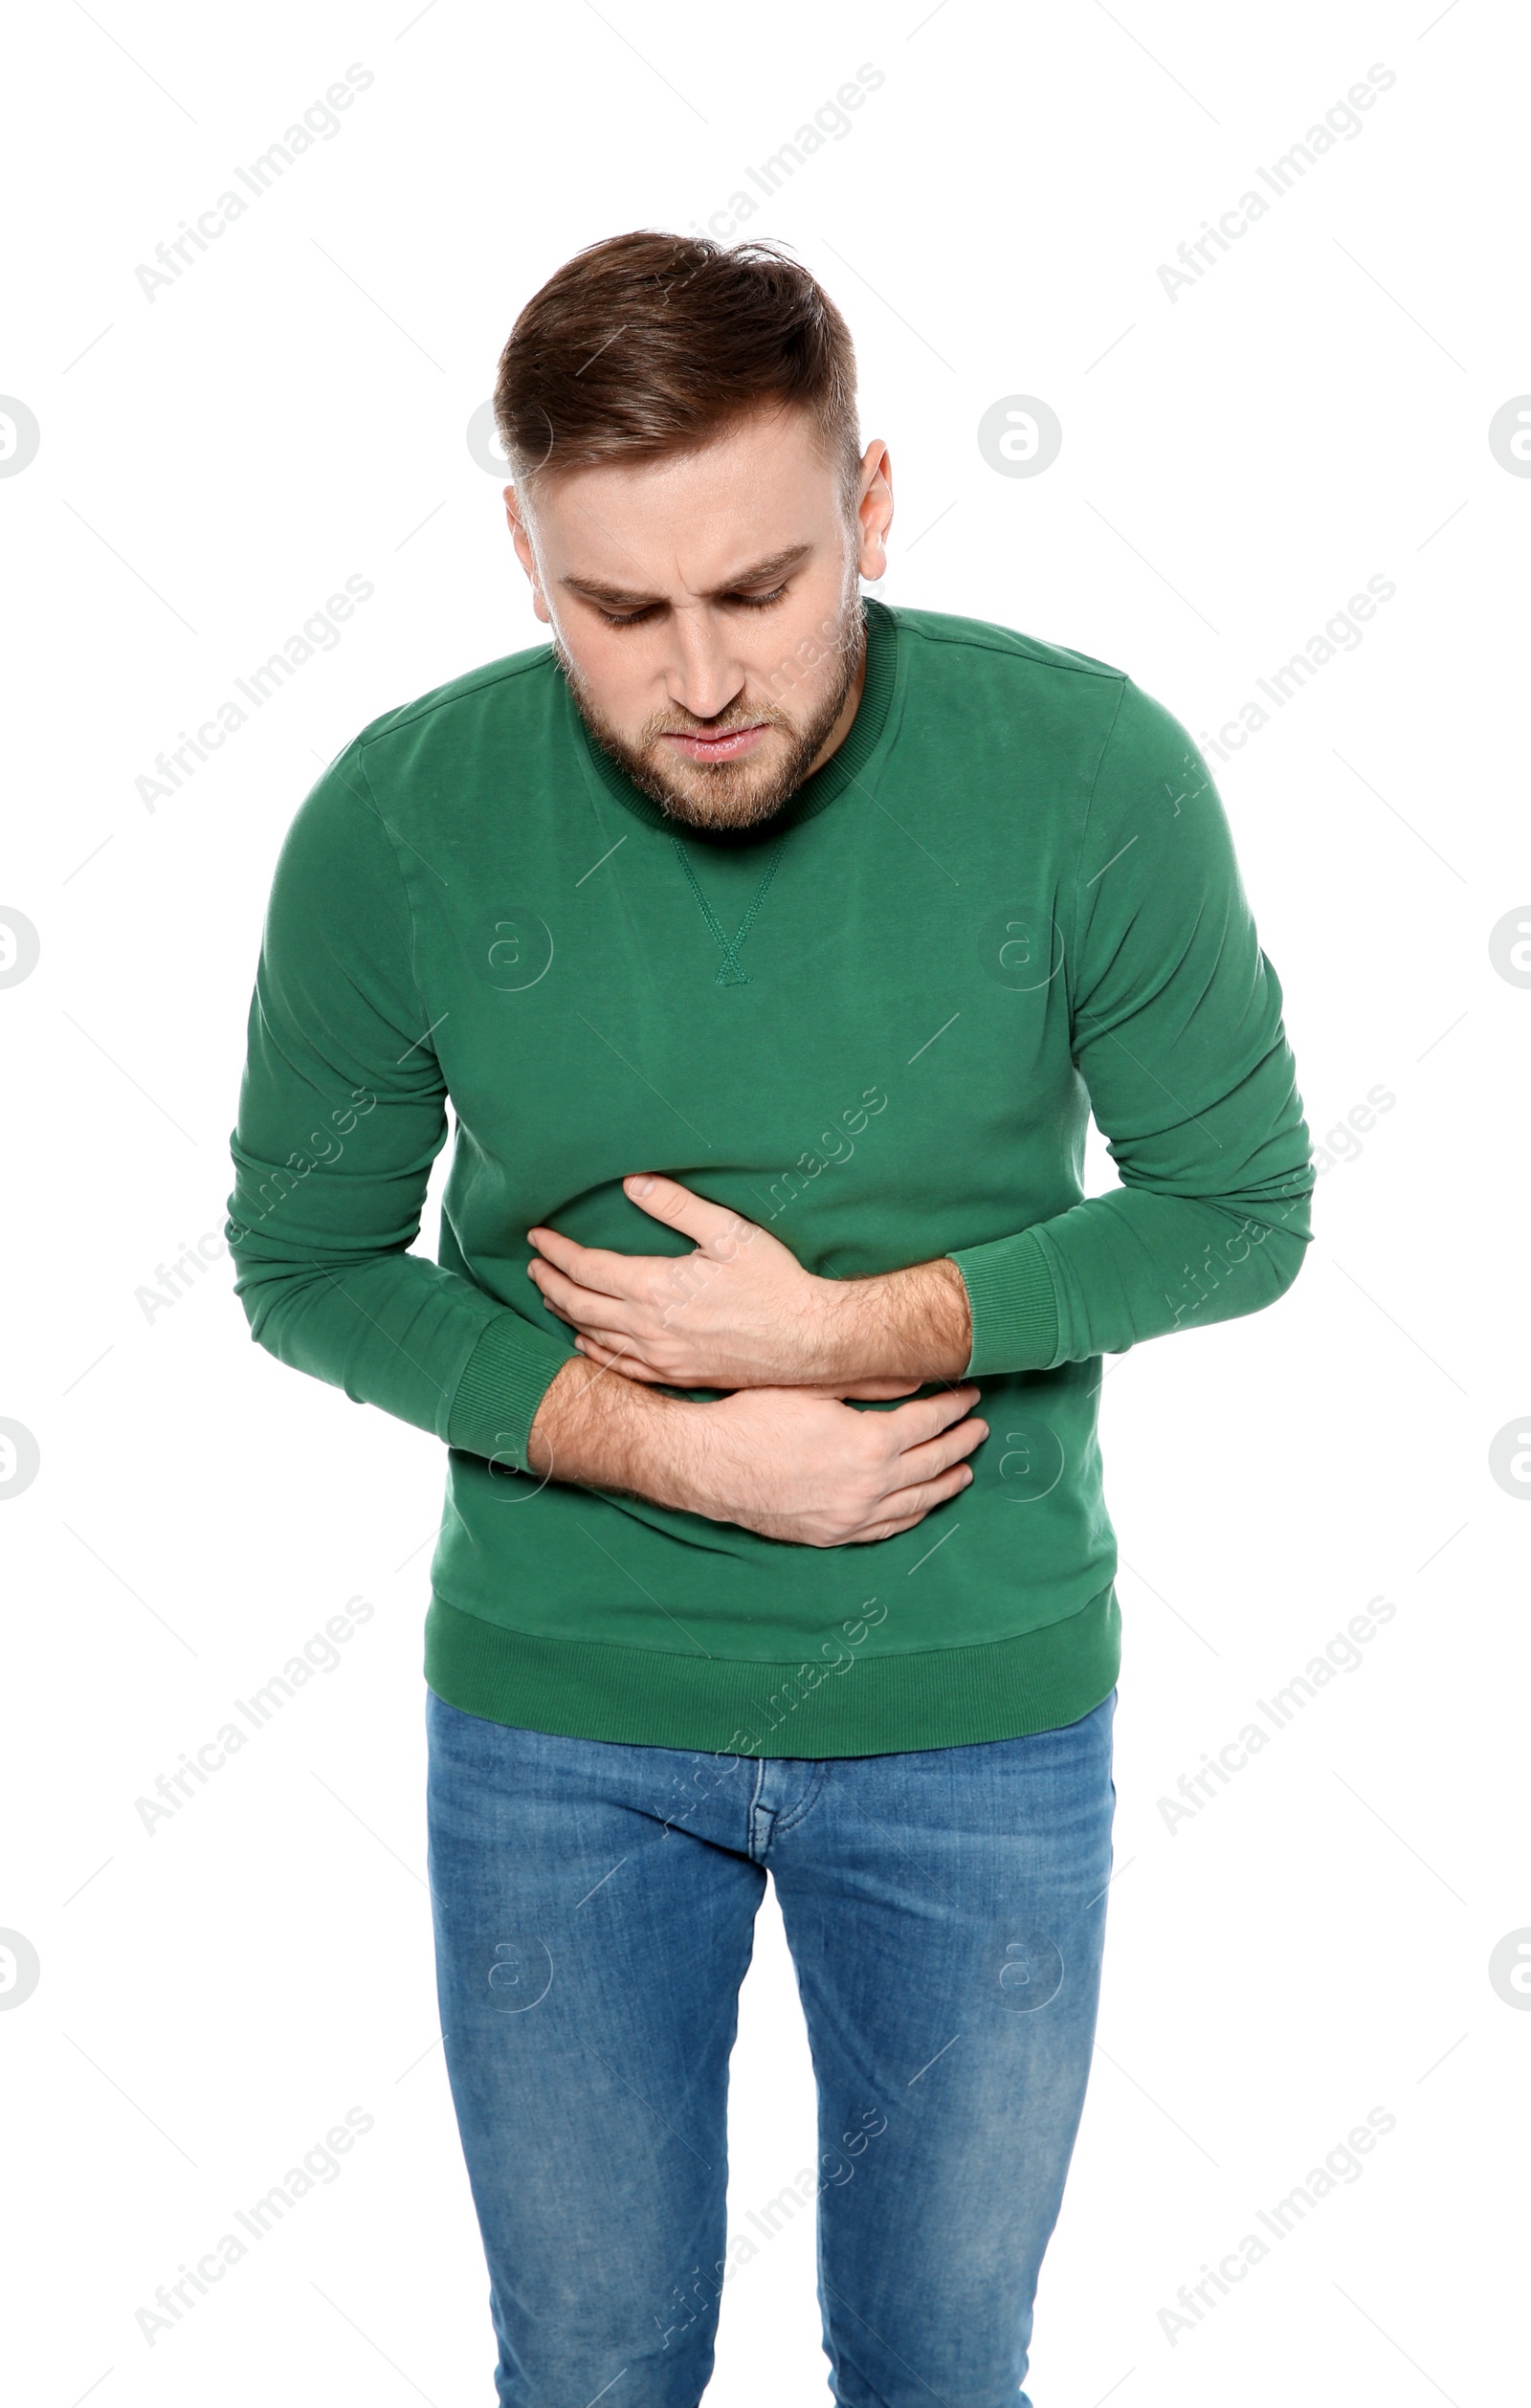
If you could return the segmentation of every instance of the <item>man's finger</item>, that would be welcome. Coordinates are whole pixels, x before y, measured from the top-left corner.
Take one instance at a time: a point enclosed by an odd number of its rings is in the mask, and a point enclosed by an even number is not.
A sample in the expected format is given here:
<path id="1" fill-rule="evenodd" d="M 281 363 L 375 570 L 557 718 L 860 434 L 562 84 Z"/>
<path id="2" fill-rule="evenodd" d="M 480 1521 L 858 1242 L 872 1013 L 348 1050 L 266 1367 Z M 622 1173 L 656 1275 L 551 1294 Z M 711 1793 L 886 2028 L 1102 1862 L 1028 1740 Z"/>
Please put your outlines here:
<path id="1" fill-rule="evenodd" d="M 854 1534 L 853 1543 L 874 1542 L 900 1535 L 918 1527 L 935 1507 L 962 1493 L 967 1482 L 949 1473 L 940 1480 L 903 1491 L 885 1500 L 873 1520 Z"/>
<path id="2" fill-rule="evenodd" d="M 897 1467 L 897 1476 L 911 1483 L 927 1481 L 944 1474 L 968 1458 L 988 1434 L 987 1424 L 976 1418 L 968 1418 L 926 1442 L 902 1451 Z"/>
<path id="3" fill-rule="evenodd" d="M 971 1480 L 971 1470 L 965 1466 L 934 1478 L 901 1490 L 884 1499 L 878 1510 L 875 1527 L 877 1535 L 895 1535 L 903 1529 L 913 1527 L 936 1506 L 961 1493 Z"/>
<path id="4" fill-rule="evenodd" d="M 636 1341 L 616 1331 L 580 1327 L 575 1330 L 575 1346 L 593 1357 L 598 1353 L 612 1359 L 620 1358 L 624 1360 L 643 1360 L 641 1348 Z"/>
<path id="5" fill-rule="evenodd" d="M 600 1369 L 614 1371 L 634 1381 L 665 1384 L 665 1376 L 643 1361 L 639 1356 L 623 1348 L 618 1339 L 610 1344 L 582 1333 L 576 1337 L 576 1349 Z"/>
<path id="6" fill-rule="evenodd" d="M 639 1282 L 653 1271 L 656 1258 L 627 1256 L 611 1250 L 587 1248 L 555 1230 L 539 1226 L 528 1230 L 528 1241 L 542 1257 L 582 1286 L 601 1293 L 627 1297 L 637 1293 Z"/>
<path id="7" fill-rule="evenodd" d="M 712 1203 L 663 1175 L 636 1174 L 623 1180 L 624 1193 L 645 1212 L 691 1238 L 699 1247 L 713 1252 L 719 1240 L 732 1239 L 736 1247 L 754 1226 L 727 1208 Z"/>
<path id="8" fill-rule="evenodd" d="M 797 1392 L 831 1398 L 834 1400 L 879 1401 L 913 1395 L 921 1383 L 916 1380 L 899 1381 L 889 1378 L 870 1378 L 854 1382 L 834 1381 L 820 1383 L 807 1383 Z"/>
<path id="9" fill-rule="evenodd" d="M 590 1291 L 568 1278 L 547 1262 L 539 1260 L 528 1266 L 528 1275 L 551 1309 L 579 1328 L 614 1327 L 624 1337 L 628 1336 L 626 1300 L 609 1293 Z"/>
<path id="10" fill-rule="evenodd" d="M 886 1417 L 891 1426 L 889 1434 L 902 1449 L 913 1447 L 934 1437 L 964 1417 L 979 1401 L 982 1392 L 974 1382 L 965 1382 L 950 1390 L 899 1406 Z"/>

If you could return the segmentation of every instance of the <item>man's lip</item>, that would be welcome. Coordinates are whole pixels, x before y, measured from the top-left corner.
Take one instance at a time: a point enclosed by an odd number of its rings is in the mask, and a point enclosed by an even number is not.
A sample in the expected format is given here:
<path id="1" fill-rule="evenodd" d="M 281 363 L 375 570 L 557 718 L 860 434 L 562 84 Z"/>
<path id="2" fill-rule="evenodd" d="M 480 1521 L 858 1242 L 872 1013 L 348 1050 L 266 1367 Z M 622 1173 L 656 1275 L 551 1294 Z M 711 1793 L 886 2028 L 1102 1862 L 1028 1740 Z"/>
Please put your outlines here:
<path id="1" fill-rule="evenodd" d="M 686 731 L 663 731 L 663 740 L 694 759 L 735 757 L 739 752 L 753 747 L 753 742 L 766 732 L 767 722 L 756 722 L 710 734 Z"/>

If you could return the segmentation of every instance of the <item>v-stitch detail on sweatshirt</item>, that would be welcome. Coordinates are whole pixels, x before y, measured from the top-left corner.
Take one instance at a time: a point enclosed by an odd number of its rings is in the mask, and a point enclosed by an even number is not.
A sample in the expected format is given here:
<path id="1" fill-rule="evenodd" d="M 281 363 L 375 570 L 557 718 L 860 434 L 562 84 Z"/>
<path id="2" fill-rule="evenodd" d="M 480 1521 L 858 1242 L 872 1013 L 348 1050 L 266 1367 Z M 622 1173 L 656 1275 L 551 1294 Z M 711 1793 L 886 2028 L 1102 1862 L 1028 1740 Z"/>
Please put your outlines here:
<path id="1" fill-rule="evenodd" d="M 719 986 L 752 983 L 739 961 L 739 950 L 747 937 L 779 866 L 786 841 L 785 835 L 777 839 L 755 895 L 733 939 L 729 939 L 701 888 L 691 860 L 680 838 L 673 836 L 672 841 L 695 896 L 723 956 L 713 983 Z"/>

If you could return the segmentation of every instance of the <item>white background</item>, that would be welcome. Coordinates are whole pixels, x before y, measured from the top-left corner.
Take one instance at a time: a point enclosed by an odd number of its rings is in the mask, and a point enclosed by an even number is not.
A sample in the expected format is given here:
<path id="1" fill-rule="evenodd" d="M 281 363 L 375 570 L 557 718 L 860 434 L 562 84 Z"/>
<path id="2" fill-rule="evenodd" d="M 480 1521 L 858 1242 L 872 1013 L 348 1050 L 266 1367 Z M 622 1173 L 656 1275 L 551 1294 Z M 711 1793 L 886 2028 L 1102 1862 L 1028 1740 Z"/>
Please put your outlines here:
<path id="1" fill-rule="evenodd" d="M 1489 931 L 1526 901 L 1525 541 L 1531 485 L 1490 453 L 1490 417 L 1531 385 L 1523 254 L 1526 24 L 1509 6 L 1075 6 L 497 7 L 478 0 L 226 11 L 99 0 L 17 20 L 5 132 L 10 301 L 0 382 L 39 422 L 37 457 L 1 484 L 12 750 L 2 905 L 40 931 L 39 966 L 1 992 L 10 1292 L 0 1414 L 35 1434 L 42 1470 L 0 1508 L 7 1560 L 1 1920 L 39 1953 L 35 1993 L 1 2017 L 8 2382 L 26 2408 L 360 2400 L 484 2408 L 492 2397 L 485 2277 L 440 2059 L 424 1871 L 421 1624 L 444 1463 L 432 1439 L 281 1368 L 250 1343 L 223 1257 L 150 1320 L 136 1292 L 223 1221 L 248 992 L 276 847 L 316 771 L 372 716 L 540 636 L 488 475 L 464 441 L 515 312 L 572 250 L 613 232 L 703 221 L 865 61 L 886 81 L 742 232 L 789 240 L 848 314 L 859 351 L 863 431 L 890 441 L 898 501 L 886 598 L 998 620 L 1122 666 L 1197 733 L 1217 727 L 1377 573 L 1397 595 L 1218 775 L 1320 1143 L 1377 1086 L 1396 1100 L 1320 1177 L 1307 1267 L 1276 1309 L 1108 1362 L 1102 1435 L 1124 1566 L 1116 1877 L 1097 2065 L 1064 2212 L 1042 2279 L 1031 2391 L 1038 2408 L 1503 2401 L 1520 2388 L 1530 2018 L 1490 1985 L 1490 1951 L 1531 1921 L 1526 1848 L 1523 1500 L 1490 1477 L 1490 1442 L 1529 1406 L 1521 1202 L 1528 992 L 1492 965 Z M 811 2088 L 789 1965 L 767 1900 L 735 2061 L 733 2221 L 812 2161 Z M 805 2217 L 729 2283 L 710 2408 L 827 2397 Z M 150 2349 L 134 2316 L 354 2104 L 376 2119 L 342 2172 Z M 326 1674 L 150 1838 L 133 1803 L 357 1592 L 377 1610 Z M 152 812 L 135 784 L 353 573 L 376 586 L 343 636 Z M 375 77 L 341 123 L 169 287 L 147 298 L 134 274 L 357 60 Z M 1290 2239 L 1173 2345 L 1159 2315 L 1375 2106 L 1397 2126 Z M 1378 1594 L 1395 1617 L 1264 1753 L 1172 1833 L 1158 1803 Z M 1247 235 L 1172 300 L 1157 273 L 1379 61 L 1397 81 Z M 1047 399 L 1065 436 L 1045 475 L 1001 477 L 978 452 L 979 417 L 1012 393 Z"/>

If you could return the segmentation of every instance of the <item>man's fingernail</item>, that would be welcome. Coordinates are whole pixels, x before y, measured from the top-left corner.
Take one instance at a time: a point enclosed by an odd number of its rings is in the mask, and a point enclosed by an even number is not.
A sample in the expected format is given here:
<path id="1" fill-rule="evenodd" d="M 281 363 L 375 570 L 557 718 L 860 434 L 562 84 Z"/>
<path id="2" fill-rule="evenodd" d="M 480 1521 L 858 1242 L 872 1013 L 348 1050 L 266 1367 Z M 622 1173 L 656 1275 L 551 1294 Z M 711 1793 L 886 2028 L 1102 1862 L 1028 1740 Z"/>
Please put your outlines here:
<path id="1" fill-rule="evenodd" d="M 651 1175 L 637 1175 L 627 1181 L 628 1192 L 634 1197 L 641 1197 L 647 1194 L 655 1183 Z"/>

